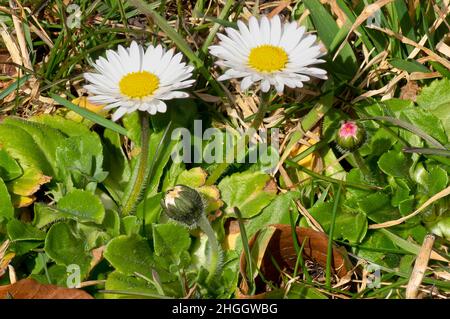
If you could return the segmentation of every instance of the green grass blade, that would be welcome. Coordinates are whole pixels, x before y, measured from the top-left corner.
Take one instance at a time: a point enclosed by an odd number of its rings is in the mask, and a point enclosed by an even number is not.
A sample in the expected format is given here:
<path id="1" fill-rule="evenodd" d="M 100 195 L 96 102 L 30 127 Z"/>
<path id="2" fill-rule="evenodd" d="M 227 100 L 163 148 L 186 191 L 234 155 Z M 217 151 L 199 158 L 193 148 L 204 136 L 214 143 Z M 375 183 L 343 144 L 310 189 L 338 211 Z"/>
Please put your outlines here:
<path id="1" fill-rule="evenodd" d="M 130 4 L 131 3 L 143 13 L 151 17 L 155 23 L 160 29 L 166 33 L 166 34 L 187 57 L 194 65 L 199 72 L 206 80 L 210 82 L 212 87 L 220 96 L 225 96 L 225 94 L 220 86 L 216 80 L 212 76 L 206 68 L 203 62 L 195 53 L 190 47 L 183 37 L 161 16 L 149 6 L 150 5 L 141 0 L 129 0 Z"/>
<path id="2" fill-rule="evenodd" d="M 355 183 L 351 182 L 347 182 L 329 177 L 329 176 L 322 175 L 308 169 L 296 163 L 291 160 L 286 160 L 285 163 L 290 166 L 295 168 L 319 180 L 322 180 L 331 183 L 338 184 L 342 184 L 343 186 L 360 189 L 365 190 L 378 190 L 382 189 L 381 187 L 370 185 Z"/>
<path id="3" fill-rule="evenodd" d="M 25 75 L 24 77 L 20 78 L 16 81 L 10 85 L 0 93 L 0 100 L 4 98 L 10 94 L 15 90 L 16 90 L 22 86 L 23 84 L 27 82 L 30 77 L 30 75 Z"/>
<path id="4" fill-rule="evenodd" d="M 250 294 L 253 295 L 255 292 L 255 287 L 253 271 L 252 259 L 248 238 L 246 232 L 245 227 L 242 220 L 242 215 L 238 207 L 234 207 L 234 211 L 236 215 L 238 220 L 239 226 L 242 242 L 244 252 L 247 263 L 247 274 Z"/>
<path id="5" fill-rule="evenodd" d="M 335 198 L 332 213 L 332 218 L 330 223 L 330 227 L 328 235 L 327 257 L 326 264 L 326 286 L 329 290 L 331 287 L 331 266 L 333 254 L 333 239 L 335 224 L 336 217 L 340 199 L 341 196 L 342 184 L 339 184 L 338 190 Z"/>
<path id="6" fill-rule="evenodd" d="M 127 134 L 127 130 L 121 126 L 95 113 L 84 108 L 80 107 L 69 101 L 55 94 L 49 93 L 50 97 L 54 99 L 58 103 L 66 107 L 80 115 L 90 120 L 99 125 L 126 136 Z"/>
<path id="7" fill-rule="evenodd" d="M 204 43 L 201 49 L 201 55 L 205 57 L 208 52 L 208 49 L 211 44 L 213 41 L 221 25 L 220 24 L 216 22 L 212 28 L 211 28 L 207 38 Z M 229 14 L 230 10 L 235 2 L 234 0 L 227 0 L 227 1 L 218 18 L 219 19 L 224 21 Z"/>
<path id="8" fill-rule="evenodd" d="M 421 129 L 409 123 L 399 119 L 391 117 L 385 116 L 373 116 L 375 117 L 363 118 L 360 120 L 370 120 L 385 121 L 390 122 L 390 123 L 403 128 L 417 135 L 426 141 L 430 144 L 439 149 L 447 150 L 446 149 L 440 142 L 439 142 Z"/>

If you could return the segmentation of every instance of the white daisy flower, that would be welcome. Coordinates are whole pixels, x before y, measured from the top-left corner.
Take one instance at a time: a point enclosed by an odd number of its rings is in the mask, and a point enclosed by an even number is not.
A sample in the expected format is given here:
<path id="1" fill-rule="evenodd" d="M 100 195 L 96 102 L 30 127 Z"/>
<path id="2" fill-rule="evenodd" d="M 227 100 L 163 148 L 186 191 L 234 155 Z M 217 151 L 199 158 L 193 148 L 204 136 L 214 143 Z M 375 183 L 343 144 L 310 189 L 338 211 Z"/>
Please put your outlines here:
<path id="1" fill-rule="evenodd" d="M 187 92 L 177 91 L 191 86 L 195 80 L 191 79 L 193 67 L 181 62 L 182 58 L 182 53 L 175 54 L 173 49 L 166 52 L 161 45 L 148 47 L 147 50 L 133 41 L 128 49 L 119 45 L 117 52 L 110 49 L 106 51 L 106 58 L 100 57 L 93 66 L 98 73 L 85 73 L 84 78 L 91 83 L 84 86 L 92 96 L 88 97 L 89 102 L 100 104 L 106 104 L 105 109 L 117 109 L 111 118 L 115 122 L 125 114 L 138 110 L 147 112 L 153 115 L 159 112 L 166 112 L 167 106 L 164 101 L 176 98 L 185 98 L 189 96 Z"/>
<path id="2" fill-rule="evenodd" d="M 265 15 L 259 21 L 254 17 L 250 18 L 248 28 L 242 21 L 238 21 L 238 30 L 231 28 L 226 28 L 227 35 L 218 34 L 220 41 L 219 45 L 210 47 L 210 53 L 220 59 L 217 64 L 223 67 L 229 68 L 223 75 L 218 78 L 219 81 L 235 78 L 242 78 L 241 89 L 246 91 L 254 82 L 261 82 L 261 90 L 265 92 L 269 91 L 271 84 L 275 87 L 278 93 L 282 93 L 285 86 L 292 88 L 302 87 L 304 82 L 310 80 L 310 76 L 326 80 L 326 71 L 310 65 L 325 62 L 320 57 L 324 55 L 316 41 L 316 36 L 305 34 L 305 27 L 299 27 L 296 22 L 281 24 L 280 16 L 276 15 L 269 20 Z"/>

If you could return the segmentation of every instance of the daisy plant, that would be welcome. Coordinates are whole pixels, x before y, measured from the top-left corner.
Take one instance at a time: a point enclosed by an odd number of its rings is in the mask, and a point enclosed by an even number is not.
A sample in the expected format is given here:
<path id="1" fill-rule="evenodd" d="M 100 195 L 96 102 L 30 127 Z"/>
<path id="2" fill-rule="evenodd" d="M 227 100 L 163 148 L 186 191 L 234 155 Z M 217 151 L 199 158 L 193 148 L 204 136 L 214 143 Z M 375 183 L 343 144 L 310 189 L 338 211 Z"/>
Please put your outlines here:
<path id="1" fill-rule="evenodd" d="M 125 115 L 140 110 L 141 131 L 141 150 L 136 168 L 132 175 L 129 186 L 126 190 L 122 204 L 122 215 L 133 213 L 145 188 L 149 175 L 148 155 L 149 139 L 149 114 L 154 115 L 159 112 L 163 113 L 167 111 L 167 105 L 165 101 L 177 98 L 187 98 L 189 94 L 180 90 L 190 87 L 196 81 L 191 79 L 193 68 L 182 61 L 182 53 L 175 54 L 174 49 L 167 51 L 160 45 L 145 48 L 133 41 L 128 49 L 120 45 L 117 50 L 106 50 L 106 57 L 99 57 L 93 65 L 96 72 L 89 72 L 84 74 L 84 78 L 90 83 L 83 87 L 90 93 L 88 100 L 93 103 L 105 105 L 104 110 L 116 109 L 111 120 L 116 121 Z"/>
<path id="2" fill-rule="evenodd" d="M 265 93 L 269 92 L 272 85 L 278 94 L 282 94 L 285 87 L 293 88 L 302 88 L 304 82 L 309 81 L 312 76 L 321 79 L 327 79 L 325 70 L 311 66 L 325 61 L 319 58 L 325 54 L 316 42 L 316 36 L 307 34 L 305 28 L 294 22 L 281 23 L 280 16 L 276 15 L 270 19 L 263 15 L 259 20 L 252 16 L 249 20 L 248 25 L 241 21 L 237 22 L 238 29 L 226 28 L 226 34 L 217 34 L 220 40 L 219 44 L 210 47 L 210 53 L 220 59 L 215 64 L 227 69 L 224 74 L 220 76 L 217 80 L 242 79 L 240 86 L 241 90 L 247 90 L 254 84 L 259 84 L 261 92 Z M 257 129 L 263 120 L 267 105 L 266 101 L 262 101 L 251 127 Z"/>
<path id="3" fill-rule="evenodd" d="M 253 85 L 259 86 L 261 94 L 259 107 L 250 126 L 250 130 L 243 138 L 247 139 L 259 128 L 270 105 L 270 90 L 273 86 L 278 94 L 282 94 L 286 86 L 293 89 L 303 87 L 304 83 L 312 78 L 327 79 L 326 70 L 312 66 L 326 61 L 320 59 L 325 53 L 316 41 L 318 37 L 306 33 L 306 29 L 295 22 L 288 22 L 282 23 L 280 16 L 276 15 L 270 19 L 266 16 L 262 16 L 259 20 L 253 16 L 248 20 L 248 25 L 241 21 L 237 22 L 238 30 L 230 27 L 225 29 L 226 34 L 218 34 L 219 40 L 218 45 L 214 45 L 209 48 L 211 54 L 219 59 L 216 64 L 227 70 L 217 79 L 221 81 L 232 79 L 241 79 L 240 86 L 241 90 L 247 90 Z M 225 170 L 228 164 L 222 163 L 211 174 L 208 183 L 213 183 Z"/>

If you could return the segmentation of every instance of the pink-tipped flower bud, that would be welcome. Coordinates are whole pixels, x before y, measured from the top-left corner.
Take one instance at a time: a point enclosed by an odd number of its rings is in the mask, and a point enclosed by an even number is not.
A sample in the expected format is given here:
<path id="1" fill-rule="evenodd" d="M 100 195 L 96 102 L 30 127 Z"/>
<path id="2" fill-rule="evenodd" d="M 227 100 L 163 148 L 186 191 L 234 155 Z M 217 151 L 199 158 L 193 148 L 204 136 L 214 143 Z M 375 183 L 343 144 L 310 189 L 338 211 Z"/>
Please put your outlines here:
<path id="1" fill-rule="evenodd" d="M 340 127 L 337 132 L 336 137 L 336 142 L 338 146 L 339 150 L 346 152 L 347 151 L 353 151 L 357 149 L 364 143 L 366 136 L 365 130 L 363 126 L 354 121 L 346 121 L 342 122 Z"/>

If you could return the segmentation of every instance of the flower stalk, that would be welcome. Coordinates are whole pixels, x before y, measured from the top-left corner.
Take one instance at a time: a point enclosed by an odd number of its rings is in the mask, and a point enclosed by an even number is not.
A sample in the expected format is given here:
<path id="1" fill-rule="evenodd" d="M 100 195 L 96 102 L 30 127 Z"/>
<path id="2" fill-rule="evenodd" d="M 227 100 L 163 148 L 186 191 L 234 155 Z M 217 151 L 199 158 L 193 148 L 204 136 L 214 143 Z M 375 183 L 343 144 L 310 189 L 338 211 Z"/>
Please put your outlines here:
<path id="1" fill-rule="evenodd" d="M 260 104 L 253 120 L 250 126 L 250 128 L 249 132 L 253 132 L 258 130 L 263 121 L 268 108 L 269 108 L 270 104 L 270 94 L 261 92 L 260 100 Z"/>
<path id="2" fill-rule="evenodd" d="M 146 188 L 148 181 L 150 165 L 148 165 L 149 159 L 149 139 L 150 135 L 149 120 L 149 114 L 146 112 L 140 112 L 139 114 L 141 125 L 141 151 L 129 182 L 126 188 L 123 199 L 123 204 L 121 211 L 122 216 L 126 216 L 134 213 Z"/>
<path id="3" fill-rule="evenodd" d="M 206 279 L 206 284 L 211 285 L 214 279 L 216 279 L 219 274 L 220 270 L 220 265 L 222 264 L 221 259 L 221 252 L 219 244 L 214 231 L 209 222 L 203 213 L 197 224 L 203 232 L 207 235 L 209 243 L 210 243 L 211 251 L 208 270 L 208 275 Z"/>

